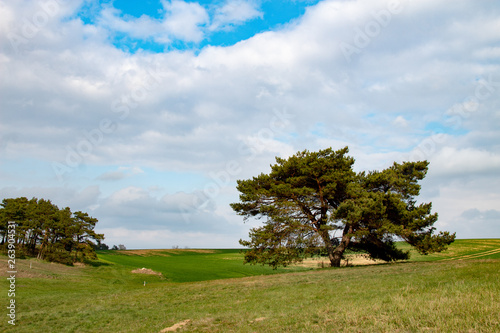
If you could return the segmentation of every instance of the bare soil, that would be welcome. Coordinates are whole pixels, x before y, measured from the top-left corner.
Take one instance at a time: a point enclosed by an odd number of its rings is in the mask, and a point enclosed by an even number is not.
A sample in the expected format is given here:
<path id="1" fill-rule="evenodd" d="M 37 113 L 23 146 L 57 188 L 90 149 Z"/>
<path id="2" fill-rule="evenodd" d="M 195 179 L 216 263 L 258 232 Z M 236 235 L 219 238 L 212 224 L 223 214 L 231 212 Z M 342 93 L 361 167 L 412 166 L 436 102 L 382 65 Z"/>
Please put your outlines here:
<path id="1" fill-rule="evenodd" d="M 188 319 L 181 322 L 177 323 L 172 326 L 166 328 L 160 331 L 160 333 L 173 332 L 182 327 L 188 324 L 192 320 Z"/>
<path id="2" fill-rule="evenodd" d="M 130 272 L 136 274 L 140 274 L 155 275 L 162 276 L 162 273 L 153 271 L 153 270 L 145 268 L 140 268 L 142 269 L 136 269 Z"/>

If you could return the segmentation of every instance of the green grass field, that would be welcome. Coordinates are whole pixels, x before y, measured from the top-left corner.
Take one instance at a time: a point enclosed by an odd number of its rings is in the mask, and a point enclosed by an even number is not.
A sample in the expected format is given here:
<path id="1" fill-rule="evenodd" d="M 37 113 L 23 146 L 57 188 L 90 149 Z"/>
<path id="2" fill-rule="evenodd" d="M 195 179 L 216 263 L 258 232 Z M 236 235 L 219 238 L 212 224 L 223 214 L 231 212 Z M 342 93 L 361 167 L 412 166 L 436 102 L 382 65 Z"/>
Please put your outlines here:
<path id="1" fill-rule="evenodd" d="M 222 250 L 178 250 L 134 251 L 103 251 L 99 253 L 99 258 L 102 262 L 125 268 L 130 271 L 139 268 L 146 268 L 151 269 L 156 272 L 160 272 L 167 281 L 174 282 L 189 282 L 242 277 L 258 275 L 264 275 L 295 271 L 305 270 L 305 268 L 296 267 L 274 270 L 270 267 L 246 265 L 242 265 L 243 257 L 240 250 L 230 249 Z"/>
<path id="2" fill-rule="evenodd" d="M 267 267 L 242 265 L 242 254 L 235 250 L 188 251 L 180 250 L 105 252 L 99 254 L 100 260 L 93 266 L 70 267 L 33 260 L 21 260 L 17 260 L 16 301 L 17 326 L 13 327 L 7 323 L 6 309 L 0 324 L 0 332 L 166 332 L 177 328 L 176 332 L 500 332 L 500 239 L 488 240 L 456 240 L 446 252 L 429 256 L 412 255 L 411 261 L 402 263 L 321 269 L 295 267 L 274 271 Z M 161 275 L 132 274 L 132 270 L 144 267 L 163 274 Z M 2 305 L 7 305 L 8 282 L 2 278 Z M 0 257 L 3 267 L 7 267 L 7 257 Z"/>

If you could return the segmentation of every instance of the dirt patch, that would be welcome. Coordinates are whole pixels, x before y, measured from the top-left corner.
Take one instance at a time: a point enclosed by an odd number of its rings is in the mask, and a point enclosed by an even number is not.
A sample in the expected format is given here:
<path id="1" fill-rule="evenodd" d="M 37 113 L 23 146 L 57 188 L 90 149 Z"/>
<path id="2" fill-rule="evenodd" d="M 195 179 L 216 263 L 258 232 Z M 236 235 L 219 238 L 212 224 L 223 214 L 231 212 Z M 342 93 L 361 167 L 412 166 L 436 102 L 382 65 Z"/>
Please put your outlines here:
<path id="1" fill-rule="evenodd" d="M 186 325 L 192 321 L 189 319 L 188 319 L 174 325 L 170 327 L 168 327 L 160 331 L 160 333 L 173 332 L 182 327 Z"/>
<path id="2" fill-rule="evenodd" d="M 266 317 L 258 317 L 260 318 L 256 318 L 255 320 L 250 321 L 250 324 L 257 322 L 259 322 L 263 321 L 267 319 Z"/>
<path id="3" fill-rule="evenodd" d="M 140 268 L 142 269 L 136 269 L 130 272 L 136 274 L 140 274 L 155 275 L 162 276 L 162 273 L 153 271 L 153 270 L 145 268 Z"/>

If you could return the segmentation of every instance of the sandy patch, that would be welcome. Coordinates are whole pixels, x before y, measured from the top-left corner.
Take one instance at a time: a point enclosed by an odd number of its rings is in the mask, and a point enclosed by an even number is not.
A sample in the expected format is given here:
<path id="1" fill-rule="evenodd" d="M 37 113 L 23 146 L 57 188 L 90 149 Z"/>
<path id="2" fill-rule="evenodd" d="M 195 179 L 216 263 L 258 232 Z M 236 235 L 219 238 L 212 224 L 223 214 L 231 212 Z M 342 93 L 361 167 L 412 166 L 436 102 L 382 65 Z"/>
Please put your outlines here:
<path id="1" fill-rule="evenodd" d="M 192 321 L 188 319 L 174 325 L 170 327 L 168 327 L 160 331 L 160 333 L 173 332 L 182 327 L 188 324 L 188 323 Z"/>
<path id="2" fill-rule="evenodd" d="M 260 322 L 265 320 L 268 318 L 264 317 L 258 317 L 260 318 L 256 318 L 255 320 L 250 321 L 251 324 L 256 322 Z"/>
<path id="3" fill-rule="evenodd" d="M 130 272 L 136 274 L 140 274 L 155 275 L 162 276 L 162 273 L 153 271 L 153 270 L 145 268 L 140 268 L 142 269 L 137 269 Z"/>

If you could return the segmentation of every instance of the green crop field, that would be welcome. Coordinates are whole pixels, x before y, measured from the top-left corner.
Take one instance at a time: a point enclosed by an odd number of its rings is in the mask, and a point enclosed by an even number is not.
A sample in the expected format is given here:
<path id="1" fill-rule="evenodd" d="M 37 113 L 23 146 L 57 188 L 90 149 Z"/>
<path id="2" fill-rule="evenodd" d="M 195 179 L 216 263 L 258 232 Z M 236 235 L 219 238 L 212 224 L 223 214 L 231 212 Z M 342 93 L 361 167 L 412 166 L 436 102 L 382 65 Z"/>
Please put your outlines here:
<path id="1" fill-rule="evenodd" d="M 274 271 L 267 267 L 242 265 L 243 255 L 236 250 L 177 250 L 107 251 L 99 253 L 99 260 L 92 265 L 71 267 L 34 260 L 17 260 L 16 297 L 16 327 L 8 325 L 7 309 L 0 323 L 0 332 L 273 332 L 500 332 L 500 239 L 486 240 L 456 240 L 446 252 L 429 256 L 421 256 L 413 253 L 410 261 L 401 263 L 318 269 L 321 259 L 316 259 L 315 264 L 291 267 Z M 6 310 L 8 281 L 2 277 L 1 303 Z M 7 267 L 7 257 L 0 257 L 1 267 Z M 0 272 L 5 278 L 7 268 Z M 356 255 L 351 254 L 353 264 Z"/>
<path id="2" fill-rule="evenodd" d="M 246 265 L 242 265 L 243 257 L 240 250 L 224 249 L 226 250 L 182 250 L 128 251 L 103 251 L 99 253 L 99 258 L 101 262 L 110 264 L 131 270 L 139 268 L 147 268 L 157 272 L 162 273 L 163 278 L 171 282 L 189 282 L 241 277 L 259 275 L 280 273 L 284 272 L 305 270 L 304 268 L 296 267 L 274 270 L 270 267 Z"/>

